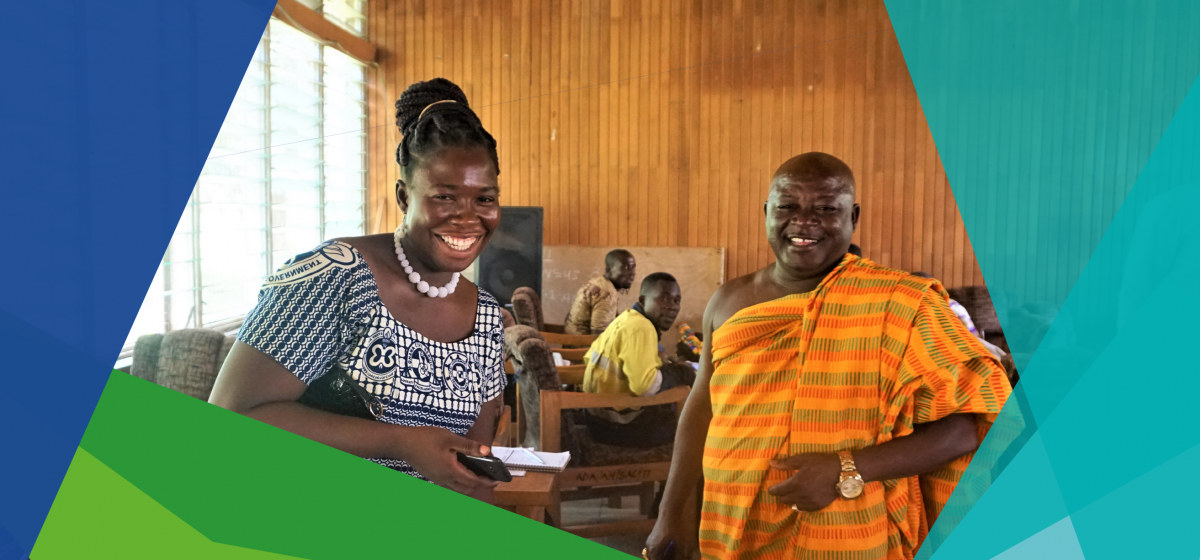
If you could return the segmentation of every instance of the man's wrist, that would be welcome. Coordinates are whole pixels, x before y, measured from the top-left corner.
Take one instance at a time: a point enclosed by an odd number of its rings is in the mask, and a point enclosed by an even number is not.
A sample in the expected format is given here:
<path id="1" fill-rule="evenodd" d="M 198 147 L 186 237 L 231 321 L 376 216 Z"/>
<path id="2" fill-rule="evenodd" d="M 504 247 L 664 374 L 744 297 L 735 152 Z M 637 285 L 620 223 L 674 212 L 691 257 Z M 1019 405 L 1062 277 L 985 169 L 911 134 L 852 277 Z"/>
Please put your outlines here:
<path id="1" fill-rule="evenodd" d="M 658 518 L 668 523 L 672 523 L 683 518 L 684 510 L 686 506 L 686 500 L 675 499 L 668 490 L 664 492 L 659 508 Z"/>
<path id="2" fill-rule="evenodd" d="M 856 464 L 854 455 L 848 450 L 843 450 L 837 453 L 837 458 L 839 465 L 839 470 L 837 482 L 835 488 L 841 498 L 849 500 L 854 499 L 860 496 L 865 486 L 865 481 L 859 472 Z"/>

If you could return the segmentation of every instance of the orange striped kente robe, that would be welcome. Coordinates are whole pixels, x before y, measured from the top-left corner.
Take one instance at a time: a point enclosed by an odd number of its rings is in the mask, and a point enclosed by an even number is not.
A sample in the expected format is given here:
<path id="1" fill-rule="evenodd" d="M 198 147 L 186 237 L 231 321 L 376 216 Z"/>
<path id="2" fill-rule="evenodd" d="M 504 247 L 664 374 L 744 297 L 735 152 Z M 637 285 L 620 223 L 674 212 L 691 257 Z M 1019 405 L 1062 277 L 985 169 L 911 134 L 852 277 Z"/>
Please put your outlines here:
<path id="1" fill-rule="evenodd" d="M 869 483 L 856 500 L 838 499 L 821 511 L 797 513 L 766 491 L 794 473 L 769 469 L 769 460 L 805 453 L 831 453 L 868 447 L 910 434 L 915 423 L 931 422 L 953 413 L 977 413 L 981 441 L 1012 390 L 1000 364 L 967 330 L 948 306 L 948 296 L 938 281 L 917 277 L 850 255 L 813 290 L 742 309 L 713 333 L 712 352 L 715 369 L 710 382 L 713 415 L 703 456 L 705 484 L 700 540 L 705 559 L 911 559 L 973 456 L 969 454 L 926 476 Z"/>

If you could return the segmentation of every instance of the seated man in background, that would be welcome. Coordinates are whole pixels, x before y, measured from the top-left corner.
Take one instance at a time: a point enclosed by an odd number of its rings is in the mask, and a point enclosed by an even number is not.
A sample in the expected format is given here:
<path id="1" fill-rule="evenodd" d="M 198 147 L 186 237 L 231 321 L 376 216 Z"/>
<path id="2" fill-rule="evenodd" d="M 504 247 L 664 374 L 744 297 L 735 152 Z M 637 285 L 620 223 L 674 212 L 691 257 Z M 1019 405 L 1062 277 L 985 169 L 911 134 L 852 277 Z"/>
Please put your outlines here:
<path id="1" fill-rule="evenodd" d="M 606 254 L 604 275 L 590 280 L 577 291 L 565 321 L 564 332 L 570 334 L 596 335 L 602 333 L 614 319 L 616 314 L 618 293 L 628 290 L 632 285 L 635 275 L 636 263 L 632 253 L 623 249 L 616 249 Z"/>
<path id="2" fill-rule="evenodd" d="M 649 275 L 642 281 L 638 302 L 634 307 L 618 316 L 592 345 L 584 359 L 587 364 L 583 388 L 585 392 L 648 396 L 682 385 L 691 385 L 695 377 L 694 369 L 662 351 L 659 345 L 661 334 L 671 327 L 680 309 L 680 288 L 674 277 L 662 272 Z M 595 441 L 611 445 L 648 448 L 672 442 L 676 424 L 670 405 L 634 410 L 588 409 L 587 421 L 590 434 Z"/>

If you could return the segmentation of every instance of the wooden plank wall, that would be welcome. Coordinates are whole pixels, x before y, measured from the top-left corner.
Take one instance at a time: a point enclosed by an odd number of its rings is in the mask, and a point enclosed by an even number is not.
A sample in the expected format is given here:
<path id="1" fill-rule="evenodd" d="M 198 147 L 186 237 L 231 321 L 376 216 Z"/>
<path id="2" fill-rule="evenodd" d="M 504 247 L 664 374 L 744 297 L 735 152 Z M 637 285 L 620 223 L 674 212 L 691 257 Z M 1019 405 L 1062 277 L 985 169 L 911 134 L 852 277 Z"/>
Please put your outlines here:
<path id="1" fill-rule="evenodd" d="M 394 124 L 394 101 L 409 83 L 441 76 L 460 84 L 499 146 L 503 205 L 545 207 L 545 245 L 727 247 L 727 279 L 748 273 L 772 260 L 763 233 L 762 204 L 772 172 L 791 155 L 818 149 L 841 157 L 856 171 L 863 214 L 856 241 L 876 262 L 904 269 L 928 271 L 952 287 L 983 282 L 883 3 L 875 0 L 563 0 L 558 2 L 461 0 L 371 0 L 368 38 L 378 46 L 378 63 L 369 87 L 369 229 L 376 232 L 393 230 L 401 218 L 393 194 L 398 172 L 393 157 L 399 136 Z"/>

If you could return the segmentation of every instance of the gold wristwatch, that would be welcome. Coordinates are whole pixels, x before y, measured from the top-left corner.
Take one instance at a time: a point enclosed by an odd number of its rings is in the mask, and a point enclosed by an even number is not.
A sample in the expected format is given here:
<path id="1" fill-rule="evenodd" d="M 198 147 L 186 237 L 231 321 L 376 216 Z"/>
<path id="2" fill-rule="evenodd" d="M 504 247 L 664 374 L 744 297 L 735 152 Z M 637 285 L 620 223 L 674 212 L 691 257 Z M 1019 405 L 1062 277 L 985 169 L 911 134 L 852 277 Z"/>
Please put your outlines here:
<path id="1" fill-rule="evenodd" d="M 853 499 L 858 497 L 862 493 L 865 483 L 862 477 L 857 471 L 853 458 L 850 451 L 842 450 L 838 454 L 841 465 L 841 470 L 836 488 L 842 498 L 847 499 Z"/>

